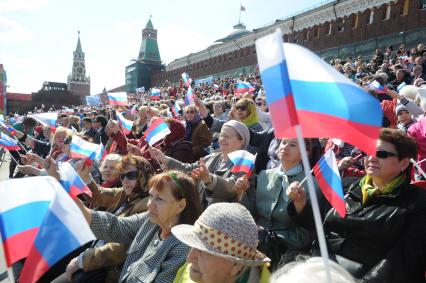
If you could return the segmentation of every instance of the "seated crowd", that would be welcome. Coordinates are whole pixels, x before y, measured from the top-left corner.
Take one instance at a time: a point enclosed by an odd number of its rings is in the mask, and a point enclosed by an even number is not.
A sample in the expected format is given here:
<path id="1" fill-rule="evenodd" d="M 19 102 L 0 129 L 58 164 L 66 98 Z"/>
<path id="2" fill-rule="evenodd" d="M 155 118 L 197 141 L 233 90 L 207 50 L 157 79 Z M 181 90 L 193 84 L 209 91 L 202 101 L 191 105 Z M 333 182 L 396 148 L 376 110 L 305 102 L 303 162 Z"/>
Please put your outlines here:
<path id="1" fill-rule="evenodd" d="M 128 106 L 75 106 L 72 113 L 60 110 L 55 133 L 29 116 L 10 115 L 5 121 L 16 129 L 15 136 L 28 150 L 9 152 L 20 163 L 10 162 L 10 178 L 48 175 L 58 178 L 58 164 L 65 161 L 72 166 L 92 192 L 92 196 L 83 195 L 76 201 L 97 239 L 54 265 L 39 282 L 201 282 L 205 283 L 282 282 L 327 282 L 313 218 L 302 162 L 302 155 L 307 154 L 312 167 L 329 148 L 336 154 L 344 191 L 346 215 L 343 219 L 324 197 L 313 176 L 329 253 L 330 274 L 335 282 L 424 282 L 426 266 L 426 192 L 421 186 L 426 187 L 426 82 L 426 49 L 420 44 L 408 51 L 403 44 L 395 53 L 390 45 L 384 53 L 378 49 L 368 65 L 363 57 L 332 60 L 332 66 L 380 100 L 384 114 L 383 125 L 376 146 L 376 156 L 368 155 L 351 145 L 332 137 L 305 139 L 306 152 L 302 152 L 296 139 L 275 137 L 260 75 L 253 74 L 217 79 L 211 84 L 194 85 L 195 103 L 183 106 L 187 86 L 181 81 L 177 84 L 163 83 L 161 100 L 151 101 L 148 93 L 130 94 Z M 92 143 L 103 144 L 109 154 L 99 163 L 70 157 L 70 145 L 74 134 Z M 232 172 L 233 164 L 228 155 L 242 148 L 256 155 L 254 172 L 249 176 L 241 172 Z M 150 147 L 143 133 L 159 117 L 163 118 L 172 133 Z M 115 118 L 118 111 L 134 123 L 131 132 L 126 135 Z M 239 94 L 236 89 L 237 80 L 249 81 L 253 87 L 252 93 Z M 52 109 L 36 109 L 35 112 L 56 111 Z M 385 91 L 379 91 L 374 82 L 378 82 Z M 176 111 L 175 104 L 182 106 L 182 110 Z"/>

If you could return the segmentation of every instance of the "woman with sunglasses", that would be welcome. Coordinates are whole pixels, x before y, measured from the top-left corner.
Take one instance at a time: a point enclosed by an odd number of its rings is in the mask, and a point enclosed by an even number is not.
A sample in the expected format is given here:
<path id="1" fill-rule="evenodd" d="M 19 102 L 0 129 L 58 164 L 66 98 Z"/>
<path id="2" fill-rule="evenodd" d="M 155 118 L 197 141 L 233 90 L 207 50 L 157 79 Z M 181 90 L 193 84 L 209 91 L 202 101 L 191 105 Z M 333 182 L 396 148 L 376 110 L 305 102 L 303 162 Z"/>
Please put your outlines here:
<path id="1" fill-rule="evenodd" d="M 256 132 L 259 132 L 263 130 L 263 129 L 259 122 L 259 118 L 257 112 L 256 106 L 253 100 L 246 98 L 242 98 L 238 100 L 233 108 L 232 115 L 234 115 L 234 118 L 240 121 L 245 124 L 248 128 Z"/>
<path id="2" fill-rule="evenodd" d="M 179 224 L 188 224 L 192 226 L 201 213 L 201 208 L 198 197 L 198 193 L 192 178 L 183 173 L 176 171 L 171 171 L 159 174 L 151 178 L 148 183 L 149 190 L 148 211 L 128 217 L 119 217 L 107 212 L 97 212 L 87 209 L 80 201 L 76 201 L 97 238 L 107 241 L 120 243 L 129 246 L 119 279 L 114 282 L 173 282 L 178 270 L 185 262 L 190 248 L 178 240 L 171 232 L 172 227 Z"/>
<path id="3" fill-rule="evenodd" d="M 417 147 L 413 139 L 406 136 L 400 131 L 386 128 L 381 130 L 377 144 L 376 156 L 368 156 L 365 160 L 366 175 L 346 189 L 344 198 L 346 207 L 346 216 L 342 219 L 336 212 L 324 199 L 320 203 L 325 232 L 331 254 L 344 267 L 363 282 L 408 282 L 413 283 L 425 281 L 426 248 L 426 192 L 410 184 L 412 166 L 409 159 L 416 159 Z M 306 200 L 306 194 L 304 188 L 297 183 L 292 183 L 286 192 L 292 200 L 287 209 L 295 222 L 315 232 L 311 205 Z"/>
<path id="4" fill-rule="evenodd" d="M 189 105 L 184 108 L 185 130 L 185 140 L 192 142 L 192 151 L 194 160 L 197 160 L 202 157 L 207 155 L 208 151 L 205 149 L 210 146 L 212 142 L 212 135 L 209 129 L 205 123 L 201 118 L 200 114 L 196 106 L 192 105 Z"/>
<path id="5" fill-rule="evenodd" d="M 145 158 L 129 154 L 122 159 L 118 164 L 119 178 L 122 184 L 122 188 L 106 188 L 98 186 L 90 177 L 90 173 L 91 167 L 81 163 L 79 173 L 82 178 L 88 185 L 92 192 L 91 207 L 99 207 L 106 208 L 106 211 L 118 217 L 126 217 L 146 211 L 149 198 L 149 194 L 148 181 L 155 173 L 151 165 Z M 127 244 L 98 240 L 88 249 L 75 258 L 71 260 L 66 269 L 66 273 L 56 280 L 55 283 L 62 282 L 67 278 L 72 280 L 72 282 L 116 282 L 120 274 L 120 268 L 126 259 L 128 247 L 130 246 Z"/>

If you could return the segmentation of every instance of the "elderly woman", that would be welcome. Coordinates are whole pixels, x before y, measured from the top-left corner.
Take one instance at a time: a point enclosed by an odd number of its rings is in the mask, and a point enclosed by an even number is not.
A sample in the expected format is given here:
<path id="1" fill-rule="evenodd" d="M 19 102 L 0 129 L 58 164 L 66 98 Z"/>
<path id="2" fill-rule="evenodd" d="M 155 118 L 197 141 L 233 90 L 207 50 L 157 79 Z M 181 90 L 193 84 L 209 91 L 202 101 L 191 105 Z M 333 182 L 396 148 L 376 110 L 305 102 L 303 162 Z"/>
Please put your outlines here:
<path id="1" fill-rule="evenodd" d="M 188 224 L 192 225 L 201 213 L 201 209 L 198 199 L 198 194 L 194 183 L 191 178 L 178 171 L 171 171 L 153 176 L 148 183 L 149 191 L 148 211 L 128 217 L 118 217 L 112 213 L 92 211 L 83 206 L 81 202 L 77 202 L 96 236 L 100 239 L 111 242 L 121 243 L 130 246 L 118 282 L 172 282 L 176 275 L 177 270 L 184 264 L 189 248 L 184 244 L 178 241 L 171 233 L 172 227 L 179 224 Z"/>
<path id="2" fill-rule="evenodd" d="M 193 105 L 189 105 L 184 108 L 185 128 L 185 140 L 192 142 L 192 149 L 193 157 L 196 161 L 201 157 L 207 155 L 206 148 L 210 146 L 212 142 L 212 135 L 209 130 L 208 126 L 205 123 L 201 118 L 200 114 L 196 106 Z"/>
<path id="3" fill-rule="evenodd" d="M 154 148 L 150 149 L 151 156 L 163 164 L 169 169 L 175 169 L 187 172 L 192 172 L 193 177 L 199 180 L 198 185 L 198 189 L 200 193 L 200 199 L 204 207 L 215 202 L 232 202 L 237 200 L 237 195 L 234 188 L 234 185 L 237 178 L 242 176 L 243 173 L 232 173 L 231 171 L 233 164 L 227 155 L 231 152 L 245 148 L 249 141 L 249 132 L 247 127 L 242 123 L 236 120 L 232 120 L 225 123 L 222 128 L 219 140 L 220 151 L 209 155 L 197 162 L 190 164 L 181 162 L 166 156 L 160 151 Z"/>
<path id="4" fill-rule="evenodd" d="M 286 207 L 291 200 L 286 194 L 286 190 L 292 182 L 304 180 L 305 175 L 302 164 L 301 154 L 298 143 L 296 138 L 283 138 L 278 149 L 278 155 L 281 165 L 277 168 L 261 171 L 257 177 L 256 194 L 255 202 L 250 201 L 247 197 L 243 197 L 242 202 L 250 211 L 255 219 L 258 226 L 263 228 L 260 233 L 259 244 L 259 249 L 269 257 L 271 258 L 273 269 L 283 261 L 293 260 L 294 256 L 311 246 L 312 240 L 309 231 L 295 224 L 291 217 L 287 214 Z M 250 185 L 246 177 L 240 177 L 235 184 L 237 192 L 245 191 Z M 277 242 L 271 247 L 271 240 L 266 238 L 271 235 L 268 235 L 267 231 L 274 231 L 278 238 Z M 312 146 L 310 139 L 305 139 L 308 154 L 311 152 Z M 279 250 L 279 254 L 274 253 L 275 250 Z"/>
<path id="5" fill-rule="evenodd" d="M 327 202 L 322 202 L 322 209 L 325 232 L 328 236 L 328 242 L 331 252 L 336 255 L 337 261 L 363 282 L 424 282 L 425 278 L 426 240 L 426 192 L 410 184 L 411 168 L 410 158 L 416 158 L 417 149 L 414 141 L 399 131 L 391 129 L 382 129 L 377 142 L 376 156 L 367 156 L 365 163 L 366 174 L 361 180 L 354 183 L 347 189 L 345 187 L 346 216 L 342 219 Z M 304 189 L 297 183 L 292 183 L 286 191 L 292 200 L 287 209 L 295 222 L 309 229 L 314 230 L 313 218 L 311 206 L 307 201 Z"/>
<path id="6" fill-rule="evenodd" d="M 92 192 L 92 207 L 105 207 L 107 211 L 119 217 L 124 217 L 143 212 L 147 210 L 148 194 L 148 180 L 154 175 L 154 171 L 148 161 L 142 157 L 130 155 L 126 155 L 122 161 L 118 158 L 119 172 L 119 178 L 122 183 L 122 188 L 103 188 L 98 186 L 90 177 L 89 173 L 92 168 L 85 166 L 80 170 L 79 174 L 88 185 Z M 97 241 L 88 249 L 72 260 L 68 265 L 66 275 L 73 282 L 117 282 L 119 276 L 120 268 L 126 258 L 126 253 L 129 245 L 118 243 L 105 243 L 105 241 Z M 103 171 L 103 177 L 107 175 L 105 168 L 101 171 Z M 55 282 L 63 282 L 64 275 L 62 281 L 58 278 Z M 105 160 L 103 166 L 105 167 Z"/>
<path id="7" fill-rule="evenodd" d="M 121 187 L 120 174 L 120 167 L 122 159 L 121 155 L 115 154 L 108 154 L 102 161 L 99 167 L 99 169 L 101 176 L 102 184 L 101 182 L 102 187 L 107 188 Z"/>
<path id="8" fill-rule="evenodd" d="M 269 260 L 266 256 L 256 250 L 257 240 L 257 227 L 255 222 L 248 210 L 241 205 L 234 203 L 217 203 L 208 207 L 193 225 L 178 225 L 172 228 L 172 233 L 181 241 L 191 247 L 187 260 L 188 264 L 182 267 L 173 283 L 188 283 L 192 282 L 215 283 L 233 283 L 237 282 L 252 283 L 267 283 L 270 275 L 266 267 Z"/>

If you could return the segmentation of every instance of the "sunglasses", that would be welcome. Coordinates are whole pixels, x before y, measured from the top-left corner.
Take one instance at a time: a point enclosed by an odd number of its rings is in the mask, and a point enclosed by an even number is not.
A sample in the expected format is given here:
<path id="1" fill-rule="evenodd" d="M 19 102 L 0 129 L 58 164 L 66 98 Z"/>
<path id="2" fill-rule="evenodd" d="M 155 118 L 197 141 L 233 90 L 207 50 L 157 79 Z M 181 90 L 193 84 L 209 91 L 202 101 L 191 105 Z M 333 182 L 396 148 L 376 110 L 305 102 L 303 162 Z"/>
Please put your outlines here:
<path id="1" fill-rule="evenodd" d="M 390 152 L 383 150 L 379 150 L 377 151 L 376 152 L 376 157 L 379 158 L 398 157 L 398 154 L 396 153 Z"/>
<path id="2" fill-rule="evenodd" d="M 247 110 L 247 106 L 236 106 L 236 110 L 241 111 L 246 111 Z"/>
<path id="3" fill-rule="evenodd" d="M 259 102 L 255 103 L 259 106 L 261 106 L 265 104 L 262 102 Z"/>
<path id="4" fill-rule="evenodd" d="M 187 114 L 193 114 L 196 112 L 194 110 L 190 110 L 185 112 Z"/>
<path id="5" fill-rule="evenodd" d="M 136 171 L 133 171 L 129 172 L 125 174 L 120 174 L 120 180 L 122 181 L 126 178 L 131 181 L 136 180 L 138 176 L 138 172 Z"/>

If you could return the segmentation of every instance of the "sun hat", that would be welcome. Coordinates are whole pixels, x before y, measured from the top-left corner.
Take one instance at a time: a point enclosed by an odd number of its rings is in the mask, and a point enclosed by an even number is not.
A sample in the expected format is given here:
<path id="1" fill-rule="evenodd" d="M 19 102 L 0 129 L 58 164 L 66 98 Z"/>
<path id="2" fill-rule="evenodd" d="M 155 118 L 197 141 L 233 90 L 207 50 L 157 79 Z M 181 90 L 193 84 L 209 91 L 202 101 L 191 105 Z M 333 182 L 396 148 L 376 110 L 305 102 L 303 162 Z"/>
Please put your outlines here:
<path id="1" fill-rule="evenodd" d="M 243 206 L 237 203 L 217 203 L 209 206 L 200 216 L 194 225 L 181 224 L 173 227 L 172 232 L 178 240 L 189 246 L 216 256 L 222 257 L 248 266 L 254 266 L 263 265 L 271 260 L 256 249 L 258 241 L 258 231 L 256 223 L 248 210 Z"/>

